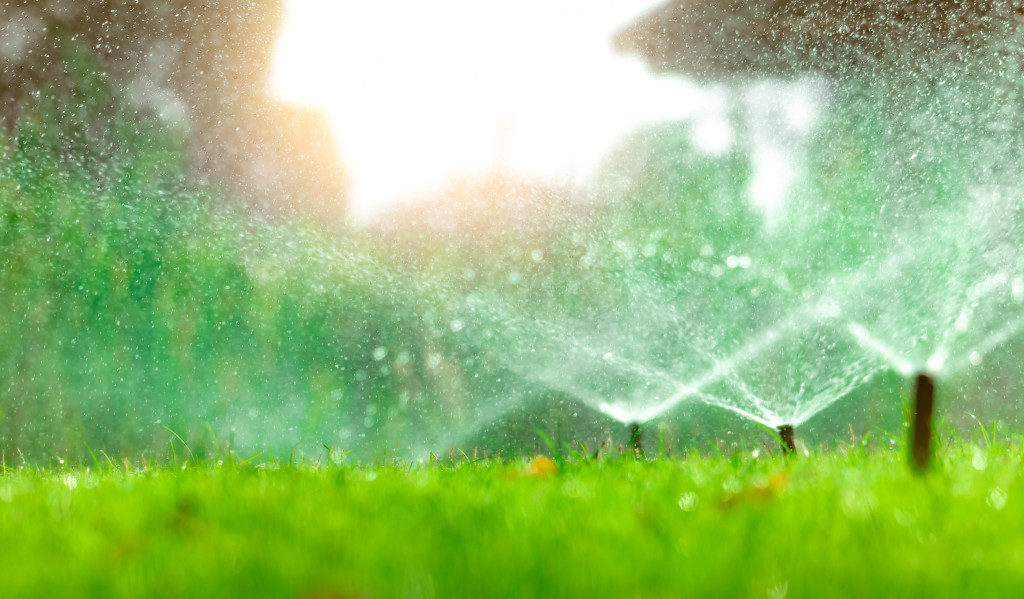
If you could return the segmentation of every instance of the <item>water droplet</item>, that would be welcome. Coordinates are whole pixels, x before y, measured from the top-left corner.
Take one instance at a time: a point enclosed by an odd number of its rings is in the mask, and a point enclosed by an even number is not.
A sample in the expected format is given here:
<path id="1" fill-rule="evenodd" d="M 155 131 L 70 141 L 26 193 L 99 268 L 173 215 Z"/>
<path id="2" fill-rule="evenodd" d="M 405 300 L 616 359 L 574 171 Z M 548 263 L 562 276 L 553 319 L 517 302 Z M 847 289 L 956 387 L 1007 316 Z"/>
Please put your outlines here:
<path id="1" fill-rule="evenodd" d="M 1008 497 L 1006 491 L 999 487 L 992 487 L 989 491 L 986 502 L 989 506 L 996 510 L 1000 510 L 1005 507 Z"/>
<path id="2" fill-rule="evenodd" d="M 373 353 L 373 357 L 375 361 L 379 361 L 384 359 L 387 355 L 388 351 L 386 347 L 381 346 L 374 349 Z"/>
<path id="3" fill-rule="evenodd" d="M 699 503 L 699 499 L 696 493 L 692 492 L 687 492 L 681 496 L 678 502 L 679 508 L 685 511 L 692 511 Z"/>
<path id="4" fill-rule="evenodd" d="M 866 489 L 856 490 L 851 489 L 843 493 L 842 497 L 840 501 L 840 506 L 844 514 L 848 517 L 858 519 L 864 518 L 870 515 L 873 510 L 877 507 L 877 499 L 873 493 Z"/>
<path id="5" fill-rule="evenodd" d="M 766 593 L 769 599 L 782 599 L 788 594 L 788 581 L 782 581 L 766 588 Z"/>
<path id="6" fill-rule="evenodd" d="M 450 329 L 454 332 L 459 332 L 464 329 L 465 324 L 462 320 L 458 319 L 453 319 L 450 324 Z"/>
<path id="7" fill-rule="evenodd" d="M 981 449 L 976 447 L 974 450 L 971 463 L 973 468 L 979 471 L 985 470 L 987 466 L 987 458 L 985 454 Z"/>

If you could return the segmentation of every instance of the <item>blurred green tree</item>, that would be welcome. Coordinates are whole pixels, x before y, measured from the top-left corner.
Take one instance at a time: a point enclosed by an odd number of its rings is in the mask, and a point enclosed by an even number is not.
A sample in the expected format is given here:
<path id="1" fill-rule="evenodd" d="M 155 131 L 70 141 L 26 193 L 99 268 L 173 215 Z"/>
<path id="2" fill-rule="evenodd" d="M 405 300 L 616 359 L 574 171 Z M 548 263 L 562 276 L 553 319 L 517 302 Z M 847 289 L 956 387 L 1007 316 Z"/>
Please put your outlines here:
<path id="1" fill-rule="evenodd" d="M 223 183 L 230 195 L 274 212 L 300 209 L 336 224 L 343 218 L 345 177 L 323 117 L 308 110 L 287 106 L 271 98 L 266 87 L 271 52 L 283 12 L 280 0 L 251 0 L 243 2 L 199 2 L 192 0 L 106 0 L 102 2 L 71 2 L 63 0 L 16 0 L 0 5 L 0 55 L 5 63 L 0 75 L 0 122 L 12 133 L 22 114 L 42 92 L 64 96 L 79 94 L 83 88 L 98 83 L 115 88 L 138 115 L 153 115 L 169 127 L 187 132 L 188 167 L 191 174 Z M 67 125 L 67 129 L 104 127 L 104 111 L 85 111 L 68 102 L 59 116 L 64 122 L 90 117 L 97 122 Z M 82 78 L 82 48 L 95 55 L 92 78 Z"/>

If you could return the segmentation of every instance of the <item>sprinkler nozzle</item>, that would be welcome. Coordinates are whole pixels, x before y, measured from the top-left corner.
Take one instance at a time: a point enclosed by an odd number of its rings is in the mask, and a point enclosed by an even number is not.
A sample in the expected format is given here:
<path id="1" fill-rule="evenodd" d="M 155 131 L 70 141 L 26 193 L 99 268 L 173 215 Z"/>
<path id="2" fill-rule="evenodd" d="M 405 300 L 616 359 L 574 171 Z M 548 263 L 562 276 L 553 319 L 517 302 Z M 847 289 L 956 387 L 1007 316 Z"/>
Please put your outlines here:
<path id="1" fill-rule="evenodd" d="M 791 455 L 796 453 L 794 426 L 789 424 L 779 426 L 777 430 L 781 443 L 782 450 L 785 455 Z"/>
<path id="2" fill-rule="evenodd" d="M 631 434 L 630 441 L 632 445 L 635 457 L 639 459 L 643 452 L 642 447 L 642 433 L 643 429 L 639 423 L 633 423 L 630 427 L 630 432 Z"/>

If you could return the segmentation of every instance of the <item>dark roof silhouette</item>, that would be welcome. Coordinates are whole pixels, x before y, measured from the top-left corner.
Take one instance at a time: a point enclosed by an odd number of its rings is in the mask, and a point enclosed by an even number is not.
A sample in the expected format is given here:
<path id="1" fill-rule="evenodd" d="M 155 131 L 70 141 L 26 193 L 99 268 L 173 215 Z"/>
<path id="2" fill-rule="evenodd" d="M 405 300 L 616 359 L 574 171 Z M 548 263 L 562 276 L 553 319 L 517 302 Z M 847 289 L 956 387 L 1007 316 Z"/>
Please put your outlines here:
<path id="1" fill-rule="evenodd" d="M 1016 0 L 799 0 L 672 0 L 636 20 L 616 35 L 615 42 L 618 51 L 640 55 L 655 71 L 680 73 L 705 82 L 747 77 L 790 77 L 812 72 L 839 77 L 848 69 L 886 57 L 940 53 L 958 55 L 992 38 L 1013 32 L 1024 22 L 1024 5 Z"/>

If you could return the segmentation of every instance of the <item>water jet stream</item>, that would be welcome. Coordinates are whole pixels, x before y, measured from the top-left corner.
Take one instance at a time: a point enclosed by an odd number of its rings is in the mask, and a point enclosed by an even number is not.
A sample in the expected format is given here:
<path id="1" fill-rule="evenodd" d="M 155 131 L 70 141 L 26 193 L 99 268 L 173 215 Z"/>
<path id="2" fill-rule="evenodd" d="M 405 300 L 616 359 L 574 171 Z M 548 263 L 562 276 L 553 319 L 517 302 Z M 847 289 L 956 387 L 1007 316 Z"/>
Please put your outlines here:
<path id="1" fill-rule="evenodd" d="M 871 379 L 881 368 L 873 364 L 868 364 L 866 360 L 857 360 L 847 366 L 840 372 L 821 383 L 809 387 L 807 383 L 801 383 L 798 391 L 783 390 L 773 390 L 789 398 L 789 410 L 772 409 L 765 406 L 764 394 L 754 392 L 744 380 L 730 378 L 726 383 L 732 388 L 740 392 L 740 397 L 752 406 L 754 410 L 738 410 L 734 402 L 722 400 L 713 400 L 707 403 L 739 413 L 748 414 L 752 412 L 759 414 L 754 420 L 770 427 L 777 427 L 781 425 L 800 425 Z M 807 377 L 813 382 L 821 379 L 811 375 Z"/>
<path id="2" fill-rule="evenodd" d="M 705 387 L 720 380 L 731 374 L 738 365 L 755 357 L 773 345 L 785 334 L 798 329 L 806 322 L 808 313 L 818 315 L 821 311 L 817 302 L 797 311 L 780 324 L 765 331 L 726 358 L 717 362 L 711 369 L 687 383 L 680 385 L 676 392 L 660 402 L 644 409 L 642 413 L 645 421 L 660 416 L 673 408 L 689 397 L 701 392 Z M 630 408 L 604 401 L 599 407 L 600 411 L 616 418 L 623 413 L 636 413 Z M 750 415 L 744 411 L 739 411 L 728 406 L 739 414 Z M 754 421 L 763 422 L 762 418 L 751 416 Z M 719 405 L 719 401 L 712 405 Z"/>
<path id="3" fill-rule="evenodd" d="M 969 330 L 972 321 L 983 299 L 1009 284 L 1009 277 L 1004 272 L 998 272 L 967 289 L 966 298 L 960 309 L 960 313 L 950 326 L 946 326 L 939 346 L 928 359 L 926 363 L 927 369 L 932 372 L 942 371 L 950 354 L 949 348 L 960 337 Z"/>
<path id="4" fill-rule="evenodd" d="M 972 364 L 971 356 L 976 354 L 983 357 L 996 348 L 1001 346 L 1014 337 L 1024 331 L 1024 316 L 1012 321 L 1004 327 L 999 329 L 983 339 L 955 361 L 953 367 L 947 369 L 946 375 L 951 375 L 959 373 L 967 366 Z"/>
<path id="5" fill-rule="evenodd" d="M 904 358 L 893 348 L 874 336 L 862 325 L 856 322 L 847 323 L 847 329 L 857 342 L 867 349 L 871 350 L 885 361 L 895 370 L 904 377 L 910 377 L 918 369 L 912 363 Z"/>
<path id="6" fill-rule="evenodd" d="M 725 402 L 715 401 L 712 402 L 704 401 L 705 404 L 711 406 L 727 410 L 770 428 L 774 428 L 778 425 L 766 419 L 762 416 Z"/>

